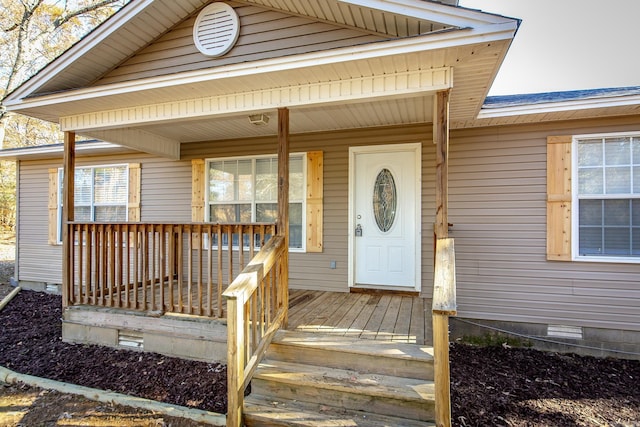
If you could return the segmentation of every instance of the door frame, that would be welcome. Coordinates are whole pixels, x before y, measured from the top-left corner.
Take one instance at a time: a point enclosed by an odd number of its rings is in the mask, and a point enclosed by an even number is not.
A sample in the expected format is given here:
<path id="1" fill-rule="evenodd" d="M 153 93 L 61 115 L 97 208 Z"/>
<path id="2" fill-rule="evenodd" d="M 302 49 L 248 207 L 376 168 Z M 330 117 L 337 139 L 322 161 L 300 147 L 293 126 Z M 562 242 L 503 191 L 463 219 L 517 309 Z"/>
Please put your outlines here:
<path id="1" fill-rule="evenodd" d="M 361 146 L 353 146 L 349 147 L 349 167 L 348 190 L 348 282 L 349 289 L 356 287 L 355 278 L 356 274 L 355 261 L 355 234 L 353 224 L 355 224 L 355 159 L 357 154 L 369 153 L 402 152 L 413 152 L 415 159 L 416 181 L 414 198 L 415 202 L 415 221 L 416 227 L 414 247 L 416 256 L 415 265 L 415 286 L 413 290 L 420 292 L 422 279 L 421 274 L 421 270 L 422 260 L 421 256 L 422 240 L 422 225 L 421 216 L 422 206 L 421 202 L 422 186 L 422 142 L 408 143 Z M 406 290 L 412 288 L 398 287 L 397 290 Z M 395 287 L 384 287 L 384 289 L 393 290 Z M 373 285 L 369 288 L 376 289 L 381 288 Z"/>

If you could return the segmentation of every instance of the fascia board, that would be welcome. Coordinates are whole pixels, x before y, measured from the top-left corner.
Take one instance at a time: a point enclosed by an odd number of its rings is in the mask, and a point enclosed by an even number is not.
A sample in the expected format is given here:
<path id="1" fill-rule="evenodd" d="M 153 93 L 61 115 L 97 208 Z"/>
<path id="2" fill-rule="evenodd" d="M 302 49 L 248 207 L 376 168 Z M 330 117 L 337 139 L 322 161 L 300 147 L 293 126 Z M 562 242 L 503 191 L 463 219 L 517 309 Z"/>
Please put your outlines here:
<path id="1" fill-rule="evenodd" d="M 526 115 L 551 113 L 601 108 L 610 108 L 636 105 L 640 107 L 640 95 L 627 96 L 612 98 L 598 98 L 546 103 L 493 108 L 482 109 L 478 115 L 477 119 L 485 119 Z"/>
<path id="2" fill-rule="evenodd" d="M 122 11 L 115 14 L 104 24 L 97 27 L 83 38 L 62 54 L 51 62 L 42 70 L 20 86 L 5 99 L 4 106 L 17 99 L 23 98 L 34 92 L 54 76 L 60 73 L 108 37 L 117 31 L 133 18 L 143 11 L 155 1 L 153 0 L 138 0 L 130 2 Z"/>
<path id="3" fill-rule="evenodd" d="M 504 17 L 499 15 L 489 14 L 481 11 L 431 2 L 426 2 L 422 0 L 337 0 L 340 2 L 366 8 L 379 10 L 401 16 L 410 17 L 460 28 L 472 27 L 472 28 L 489 24 L 503 23 L 507 21 L 519 22 L 516 19 Z"/>
<path id="4" fill-rule="evenodd" d="M 32 108 L 43 107 L 60 103 L 81 101 L 97 98 L 191 84 L 215 80 L 288 70 L 319 66 L 349 61 L 363 60 L 406 53 L 410 53 L 496 41 L 513 39 L 517 27 L 515 21 L 503 22 L 505 23 L 487 25 L 482 27 L 451 31 L 442 33 L 408 38 L 307 54 L 283 57 L 256 62 L 243 63 L 211 69 L 188 72 L 76 90 L 21 100 L 17 99 L 4 103 L 8 110 L 18 112 Z"/>
<path id="5" fill-rule="evenodd" d="M 53 144 L 31 147 L 25 147 L 0 150 L 0 159 L 7 160 L 37 159 L 54 158 L 62 157 L 64 150 L 64 144 Z M 76 142 L 76 152 L 81 153 L 91 153 L 107 151 L 112 151 L 117 152 L 130 150 L 119 145 L 101 141 L 94 141 L 86 143 Z"/>

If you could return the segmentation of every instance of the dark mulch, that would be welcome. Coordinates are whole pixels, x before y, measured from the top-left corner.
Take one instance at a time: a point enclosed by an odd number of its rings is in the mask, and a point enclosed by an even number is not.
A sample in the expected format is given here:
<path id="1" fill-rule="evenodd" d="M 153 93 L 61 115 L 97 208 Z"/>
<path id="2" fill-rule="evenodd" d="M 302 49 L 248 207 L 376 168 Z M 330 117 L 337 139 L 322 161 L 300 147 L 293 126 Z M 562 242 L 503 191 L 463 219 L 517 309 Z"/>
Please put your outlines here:
<path id="1" fill-rule="evenodd" d="M 451 347 L 452 407 L 454 425 L 461 426 L 640 426 L 640 360 L 605 359 L 579 356 L 574 354 L 560 354 L 520 348 L 496 347 L 477 347 L 465 345 L 455 345 Z"/>
<path id="2" fill-rule="evenodd" d="M 456 344 L 451 346 L 452 413 L 453 426 L 640 426 L 640 361 L 592 358 L 543 352 L 527 349 L 496 347 L 478 347 Z M 188 361 L 154 354 L 112 349 L 98 346 L 66 344 L 61 341 L 61 316 L 60 297 L 40 293 L 23 291 L 0 314 L 0 364 L 18 372 L 59 380 L 222 413 L 226 413 L 226 369 L 224 365 Z"/>
<path id="3" fill-rule="evenodd" d="M 61 341 L 61 297 L 37 292 L 21 291 L 0 313 L 0 350 L 0 365 L 17 372 L 141 397 L 226 414 L 226 365 L 183 360 L 156 354 L 114 349 L 95 345 L 73 345 Z"/>

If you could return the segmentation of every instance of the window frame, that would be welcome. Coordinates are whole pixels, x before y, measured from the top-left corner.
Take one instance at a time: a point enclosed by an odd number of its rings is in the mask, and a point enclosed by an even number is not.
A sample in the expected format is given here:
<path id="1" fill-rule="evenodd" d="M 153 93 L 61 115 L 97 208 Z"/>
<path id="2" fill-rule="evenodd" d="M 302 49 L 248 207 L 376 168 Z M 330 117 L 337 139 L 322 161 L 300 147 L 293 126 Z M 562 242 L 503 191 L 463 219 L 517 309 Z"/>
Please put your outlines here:
<path id="1" fill-rule="evenodd" d="M 256 181 L 256 162 L 260 159 L 276 159 L 279 157 L 275 154 L 265 154 L 261 155 L 236 156 L 204 158 L 204 181 L 205 185 L 204 192 L 204 222 L 211 222 L 211 205 L 216 203 L 210 200 L 209 172 L 211 162 L 224 161 L 251 160 L 252 178 L 252 196 L 251 201 L 243 201 L 243 203 L 251 203 L 251 210 L 252 222 L 256 222 L 256 205 L 258 202 L 255 197 Z M 302 185 L 302 198 L 293 202 L 300 203 L 302 207 L 301 230 L 301 247 L 289 247 L 289 252 L 307 253 L 307 247 L 306 237 L 307 229 L 306 225 L 307 205 L 307 152 L 295 152 L 289 154 L 289 158 L 298 157 L 301 159 L 303 180 Z M 238 200 L 231 202 L 226 202 L 226 204 L 233 204 L 240 203 Z M 233 245 L 234 250 L 238 249 L 238 245 Z M 272 203 L 262 201 L 259 203 Z M 289 200 L 290 205 L 293 201 Z M 226 244 L 223 248 L 226 249 Z M 243 248 L 248 248 L 248 245 Z"/>
<path id="2" fill-rule="evenodd" d="M 86 169 L 91 169 L 92 176 L 91 185 L 91 204 L 82 206 L 90 206 L 92 218 L 95 218 L 95 206 L 121 206 L 121 204 L 114 204 L 102 203 L 96 204 L 94 200 L 95 190 L 95 169 L 124 167 L 126 176 L 126 195 L 124 207 L 125 207 L 125 217 L 124 222 L 128 222 L 129 214 L 129 199 L 130 185 L 129 164 L 125 163 L 119 163 L 115 164 L 90 165 L 82 166 L 76 166 L 75 171 Z M 62 222 L 63 196 L 64 168 L 60 167 L 59 166 L 57 176 L 57 192 L 58 196 L 57 211 L 57 243 L 62 244 Z M 74 208 L 78 206 L 75 202 L 75 196 L 74 199 Z M 95 219 L 91 219 L 91 223 L 96 222 Z"/>
<path id="3" fill-rule="evenodd" d="M 603 200 L 632 200 L 636 199 L 640 200 L 640 194 L 624 194 L 580 196 L 579 190 L 578 147 L 580 141 L 598 139 L 629 138 L 640 138 L 640 131 L 604 133 L 573 135 L 571 146 L 571 200 L 571 204 L 573 208 L 571 211 L 571 228 L 572 240 L 571 244 L 572 260 L 580 262 L 619 263 L 625 263 L 629 264 L 640 263 L 640 256 L 617 256 L 595 255 L 580 255 L 580 200 L 587 200 L 592 199 Z M 633 185 L 633 159 L 630 160 L 631 174 L 631 185 Z"/>

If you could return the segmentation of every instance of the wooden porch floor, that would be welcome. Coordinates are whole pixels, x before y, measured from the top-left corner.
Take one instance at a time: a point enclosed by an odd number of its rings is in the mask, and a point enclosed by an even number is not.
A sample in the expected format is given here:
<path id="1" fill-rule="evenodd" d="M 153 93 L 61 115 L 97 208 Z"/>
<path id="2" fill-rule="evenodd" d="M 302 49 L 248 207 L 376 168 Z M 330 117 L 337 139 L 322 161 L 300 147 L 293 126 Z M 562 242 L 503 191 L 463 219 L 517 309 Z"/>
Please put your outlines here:
<path id="1" fill-rule="evenodd" d="M 314 291 L 290 290 L 290 296 L 288 329 L 303 332 L 325 334 L 372 340 L 385 340 L 424 345 L 430 345 L 432 341 L 431 314 L 431 301 L 418 297 L 387 294 L 347 293 Z"/>

